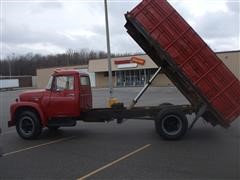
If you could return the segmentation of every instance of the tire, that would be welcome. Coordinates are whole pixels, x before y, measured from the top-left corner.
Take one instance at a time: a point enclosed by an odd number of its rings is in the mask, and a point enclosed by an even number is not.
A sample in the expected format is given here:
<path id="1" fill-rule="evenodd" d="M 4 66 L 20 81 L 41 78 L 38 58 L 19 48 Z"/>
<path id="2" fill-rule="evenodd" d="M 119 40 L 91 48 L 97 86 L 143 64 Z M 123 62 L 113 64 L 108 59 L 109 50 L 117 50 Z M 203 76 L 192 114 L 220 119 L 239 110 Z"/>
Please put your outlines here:
<path id="1" fill-rule="evenodd" d="M 160 111 L 158 115 L 155 120 L 155 128 L 160 137 L 167 140 L 177 140 L 182 138 L 186 133 L 188 129 L 188 121 L 185 115 L 185 114 L 178 110 L 165 109 L 161 111 Z"/>
<path id="2" fill-rule="evenodd" d="M 38 117 L 35 112 L 29 111 L 23 111 L 18 117 L 16 125 L 16 129 L 20 137 L 24 139 L 35 139 L 41 134 L 42 128 L 41 124 Z"/>

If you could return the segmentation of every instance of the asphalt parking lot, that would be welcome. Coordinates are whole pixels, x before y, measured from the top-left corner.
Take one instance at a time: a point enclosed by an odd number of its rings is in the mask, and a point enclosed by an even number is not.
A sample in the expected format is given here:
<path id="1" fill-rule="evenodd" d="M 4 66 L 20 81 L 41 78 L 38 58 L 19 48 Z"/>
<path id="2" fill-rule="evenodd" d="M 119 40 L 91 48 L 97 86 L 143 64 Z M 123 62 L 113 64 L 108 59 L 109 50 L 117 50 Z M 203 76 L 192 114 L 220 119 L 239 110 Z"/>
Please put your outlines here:
<path id="1" fill-rule="evenodd" d="M 236 120 L 229 129 L 226 130 L 218 126 L 214 127 L 202 121 L 198 122 L 192 131 L 188 132 L 185 138 L 179 141 L 163 141 L 155 132 L 153 121 L 143 120 L 129 120 L 124 123 L 119 125 L 114 122 L 108 123 L 87 123 L 79 122 L 76 127 L 68 128 L 62 128 L 56 132 L 52 132 L 45 129 L 39 139 L 30 141 L 24 140 L 19 137 L 14 128 L 7 128 L 7 122 L 9 118 L 9 105 L 21 91 L 10 91 L 8 92 L 0 92 L 1 105 L 0 110 L 0 121 L 3 133 L 0 136 L 0 146 L 4 153 L 0 160 L 0 179 L 111 179 L 240 179 L 240 119 Z M 186 99 L 174 88 L 150 88 L 145 94 L 138 105 L 157 105 L 164 102 L 170 102 L 176 104 L 182 104 L 187 103 Z M 133 96 L 141 89 L 138 88 L 115 89 L 114 96 L 127 105 Z M 93 93 L 94 107 L 102 107 L 106 106 L 107 89 L 94 89 Z"/>

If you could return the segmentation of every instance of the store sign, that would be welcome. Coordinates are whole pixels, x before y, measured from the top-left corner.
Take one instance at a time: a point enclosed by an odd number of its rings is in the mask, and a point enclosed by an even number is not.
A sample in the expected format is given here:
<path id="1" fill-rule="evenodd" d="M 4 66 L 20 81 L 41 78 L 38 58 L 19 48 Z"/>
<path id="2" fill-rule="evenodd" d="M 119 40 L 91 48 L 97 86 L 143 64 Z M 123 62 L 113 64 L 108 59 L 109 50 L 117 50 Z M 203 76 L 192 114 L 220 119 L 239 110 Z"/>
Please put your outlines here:
<path id="1" fill-rule="evenodd" d="M 113 62 L 117 65 L 122 64 L 127 64 L 131 63 L 131 60 L 118 60 L 116 61 Z"/>
<path id="2" fill-rule="evenodd" d="M 136 57 L 132 57 L 131 60 L 131 61 L 140 65 L 144 65 L 145 64 L 145 60 L 141 58 Z"/>
<path id="3" fill-rule="evenodd" d="M 118 69 L 129 68 L 135 68 L 139 65 L 143 65 L 145 64 L 145 60 L 141 58 L 135 57 L 131 57 L 130 60 L 115 60 L 114 63 L 116 64 Z"/>
<path id="4" fill-rule="evenodd" d="M 136 63 L 130 63 L 128 64 L 121 64 L 117 65 L 117 68 L 120 69 L 133 68 L 135 68 L 139 65 Z"/>

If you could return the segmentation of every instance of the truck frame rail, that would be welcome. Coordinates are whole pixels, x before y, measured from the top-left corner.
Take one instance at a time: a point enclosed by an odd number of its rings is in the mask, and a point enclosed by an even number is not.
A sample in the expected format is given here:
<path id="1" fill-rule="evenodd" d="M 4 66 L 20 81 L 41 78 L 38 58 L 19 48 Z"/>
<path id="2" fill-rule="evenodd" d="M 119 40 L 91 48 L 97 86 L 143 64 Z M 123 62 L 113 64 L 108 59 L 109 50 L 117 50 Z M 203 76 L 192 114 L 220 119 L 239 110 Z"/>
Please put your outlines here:
<path id="1" fill-rule="evenodd" d="M 80 120 L 82 120 L 86 122 L 108 122 L 113 120 L 116 119 L 118 123 L 121 123 L 123 119 L 149 119 L 154 120 L 160 111 L 164 109 L 173 110 L 177 110 L 182 112 L 186 114 L 190 114 L 194 112 L 194 109 L 189 105 L 168 105 L 150 106 L 138 107 L 134 107 L 130 109 L 124 107 L 122 103 L 118 103 L 120 104 L 116 104 L 111 108 L 99 108 L 93 109 L 87 112 L 81 114 Z"/>

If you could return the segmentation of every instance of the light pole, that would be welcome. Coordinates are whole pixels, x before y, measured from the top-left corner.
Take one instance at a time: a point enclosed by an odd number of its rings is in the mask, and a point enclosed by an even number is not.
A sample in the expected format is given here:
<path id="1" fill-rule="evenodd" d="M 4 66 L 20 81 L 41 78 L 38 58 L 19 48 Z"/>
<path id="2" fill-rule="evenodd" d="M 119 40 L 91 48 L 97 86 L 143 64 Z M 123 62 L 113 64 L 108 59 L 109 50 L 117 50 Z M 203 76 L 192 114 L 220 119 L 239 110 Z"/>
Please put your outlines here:
<path id="1" fill-rule="evenodd" d="M 108 13 L 107 4 L 107 0 L 104 0 L 105 16 L 106 32 L 107 47 L 108 61 L 108 71 L 109 79 L 108 77 L 109 83 L 109 91 L 110 99 L 114 98 L 113 97 L 113 91 L 112 78 L 112 74 L 111 59 L 110 41 L 109 29 L 108 20 Z"/>

